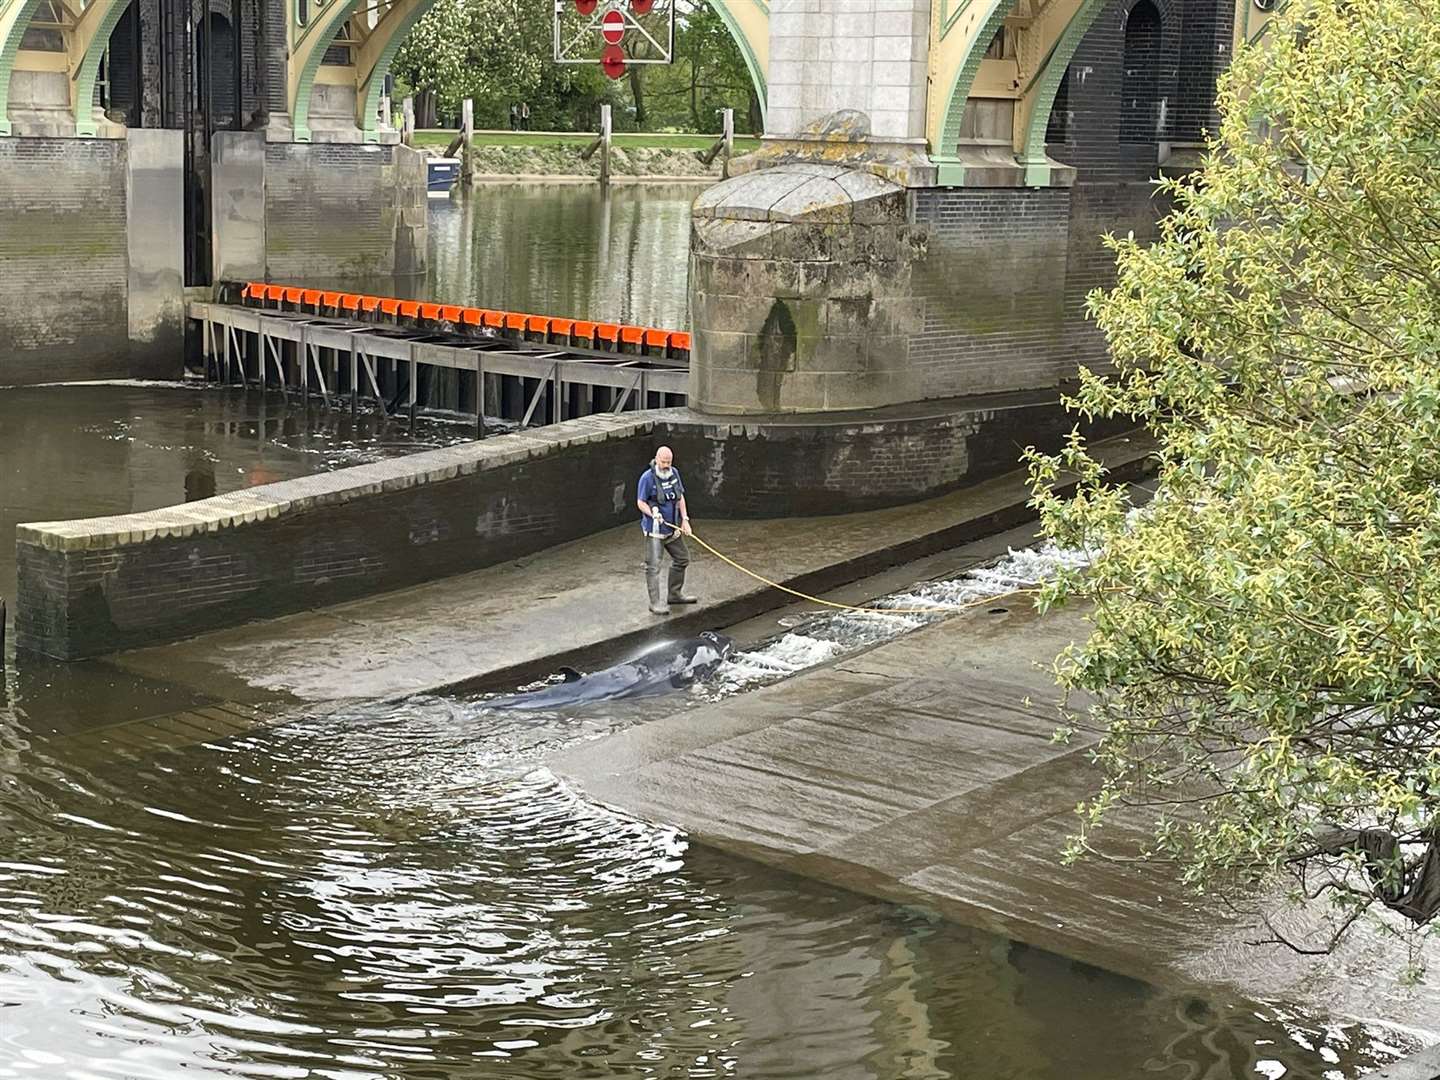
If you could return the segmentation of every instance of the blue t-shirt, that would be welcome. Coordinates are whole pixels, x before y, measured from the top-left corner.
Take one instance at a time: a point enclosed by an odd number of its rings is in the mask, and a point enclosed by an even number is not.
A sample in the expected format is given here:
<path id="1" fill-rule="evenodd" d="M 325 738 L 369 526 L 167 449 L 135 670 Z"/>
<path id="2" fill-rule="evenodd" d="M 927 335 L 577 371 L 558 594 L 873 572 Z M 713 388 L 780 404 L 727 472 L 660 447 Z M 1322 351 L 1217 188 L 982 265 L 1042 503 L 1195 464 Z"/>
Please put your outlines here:
<path id="1" fill-rule="evenodd" d="M 678 469 L 672 468 L 666 478 L 659 478 L 653 469 L 647 469 L 640 477 L 637 490 L 637 499 L 653 507 L 659 506 L 664 521 L 676 527 L 680 524 L 679 501 L 685 493 Z M 642 515 L 642 527 L 648 532 L 652 530 L 651 522 Z M 662 534 L 667 540 L 675 534 L 671 529 L 661 529 Z"/>

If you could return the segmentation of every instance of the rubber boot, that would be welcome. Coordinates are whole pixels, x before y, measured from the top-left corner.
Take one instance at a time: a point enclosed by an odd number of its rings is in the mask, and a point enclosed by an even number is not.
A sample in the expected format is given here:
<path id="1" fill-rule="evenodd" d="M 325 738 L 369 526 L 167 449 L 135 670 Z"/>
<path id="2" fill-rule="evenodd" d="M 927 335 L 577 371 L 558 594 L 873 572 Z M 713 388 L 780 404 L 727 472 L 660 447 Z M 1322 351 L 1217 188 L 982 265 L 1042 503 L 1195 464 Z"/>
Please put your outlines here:
<path id="1" fill-rule="evenodd" d="M 668 615 L 670 612 L 662 597 L 659 573 L 660 540 L 652 538 L 648 540 L 649 549 L 646 570 L 646 580 L 649 599 L 649 610 L 653 615 Z"/>
<path id="2" fill-rule="evenodd" d="M 676 604 L 685 605 L 697 603 L 697 598 L 683 591 L 687 568 L 683 566 L 676 567 L 673 562 L 669 569 L 668 584 L 668 604 Z"/>

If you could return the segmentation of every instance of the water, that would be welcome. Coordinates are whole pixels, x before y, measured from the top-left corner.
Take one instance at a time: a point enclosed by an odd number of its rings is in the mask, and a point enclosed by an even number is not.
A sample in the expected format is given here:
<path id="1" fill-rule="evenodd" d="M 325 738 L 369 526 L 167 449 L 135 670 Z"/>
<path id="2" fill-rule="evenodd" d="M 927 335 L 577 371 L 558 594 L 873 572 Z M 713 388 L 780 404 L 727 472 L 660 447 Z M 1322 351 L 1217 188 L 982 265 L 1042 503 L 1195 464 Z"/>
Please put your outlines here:
<path id="1" fill-rule="evenodd" d="M 676 1077 L 1072 1080 L 1356 1077 L 1408 1045 L 1375 1028 L 1336 1024 L 1278 1005 L 1160 990 L 1002 939 L 691 847 L 675 830 L 632 821 L 580 799 L 543 767 L 548 754 L 645 719 L 646 702 L 569 717 L 497 717 L 478 700 L 355 702 L 217 743 L 173 736 L 173 749 L 124 758 L 99 727 L 129 720 L 166 732 L 163 715 L 207 702 L 200 689 L 131 677 L 103 662 L 63 665 L 12 655 L 0 683 L 0 1080 L 172 1080 L 187 1077 L 461 1080 L 468 1077 Z M 18 521 L 129 512 L 464 439 L 466 426 L 423 422 L 415 435 L 374 418 L 300 412 L 233 391 L 138 387 L 0 389 L 0 537 Z M 434 294 L 459 302 L 683 326 L 687 207 L 696 189 L 550 187 L 493 189 L 434 211 Z M 924 623 L 930 615 L 843 615 L 800 624 L 732 669 L 729 694 Z M 932 584 L 895 602 L 912 607 L 1003 591 L 1004 564 L 990 578 Z M 13 592 L 12 550 L 0 542 L 0 592 Z"/>
<path id="2" fill-rule="evenodd" d="M 184 384 L 0 388 L 0 594 L 15 596 L 14 528 L 17 523 L 138 512 L 267 483 L 460 442 L 470 438 L 473 424 L 421 419 L 412 435 L 404 422 L 365 412 L 352 419 L 346 410 L 303 409 L 280 395 Z"/>
<path id="3" fill-rule="evenodd" d="M 794 628 L 752 649 L 740 651 L 721 665 L 708 685 L 699 691 L 711 702 L 764 685 L 873 646 L 935 622 L 957 612 L 973 609 L 986 600 L 1028 603 L 1027 593 L 1065 568 L 1082 568 L 1089 560 L 1083 552 L 1047 544 L 1037 548 L 1010 549 L 1004 557 L 954 577 L 929 581 L 858 606 L 871 609 L 823 612 L 792 623 Z"/>
<path id="4" fill-rule="evenodd" d="M 490 715 L 476 702 L 422 698 L 398 704 L 357 704 L 223 742 L 119 761 L 87 734 L 39 735 L 19 715 L 0 742 L 0 1078 L 59 1077 L 160 1080 L 183 1076 L 372 1078 L 551 1077 L 965 1077 L 969 1080 L 1114 1080 L 1118 1077 L 1353 1077 L 1392 1052 L 1380 1033 L 1251 1003 L 1166 992 L 985 934 L 691 848 L 676 831 L 633 821 L 579 799 L 535 761 L 545 752 L 629 722 L 622 715 L 539 722 Z"/>
<path id="5" fill-rule="evenodd" d="M 688 327 L 687 277 L 690 205 L 703 188 L 694 184 L 621 186 L 607 192 L 594 185 L 483 186 L 464 198 L 436 201 L 431 210 L 430 272 L 424 295 L 444 302 L 679 329 Z"/>

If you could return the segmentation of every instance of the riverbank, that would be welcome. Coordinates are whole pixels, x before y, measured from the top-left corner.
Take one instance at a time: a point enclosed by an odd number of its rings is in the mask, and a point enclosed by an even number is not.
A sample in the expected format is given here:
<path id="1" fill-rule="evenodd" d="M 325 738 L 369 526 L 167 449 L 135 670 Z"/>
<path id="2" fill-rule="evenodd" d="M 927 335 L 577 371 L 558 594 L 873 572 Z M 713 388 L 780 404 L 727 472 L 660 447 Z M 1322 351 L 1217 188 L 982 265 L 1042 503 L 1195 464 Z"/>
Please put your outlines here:
<path id="1" fill-rule="evenodd" d="M 1059 856 L 1075 825 L 1074 807 L 1098 785 L 1085 738 L 1064 746 L 1053 743 L 1057 695 L 1047 667 L 1062 647 L 1087 632 L 1079 612 L 1039 615 L 1026 603 L 1000 601 L 830 665 L 742 696 L 631 728 L 552 759 L 551 767 L 588 797 L 646 821 L 681 828 L 696 842 L 837 886 L 937 913 L 944 917 L 1163 987 L 1213 986 L 1260 1000 L 1283 1000 L 1333 1016 L 1381 1022 L 1435 1041 L 1440 986 L 1402 982 L 1408 958 L 1403 944 L 1363 926 L 1332 956 L 1316 958 L 1248 943 L 1267 934 L 1245 920 L 1199 903 L 1165 867 L 1091 859 L 1063 867 Z M 1106 829 L 1110 845 L 1128 847 L 1147 823 L 1139 818 Z"/>
<path id="2" fill-rule="evenodd" d="M 584 161 L 580 153 L 596 139 L 594 133 L 476 131 L 472 141 L 476 183 L 515 182 L 593 182 L 600 176 L 598 154 Z M 641 133 L 620 133 L 612 137 L 610 180 L 617 183 L 674 182 L 678 180 L 715 181 L 722 177 L 722 163 L 718 158 L 708 165 L 701 162 L 698 154 L 712 146 L 715 136 Z M 414 146 L 442 153 L 455 139 L 455 133 L 443 130 L 422 130 L 415 133 Z M 758 139 L 741 137 L 735 140 L 736 155 L 758 148 Z"/>

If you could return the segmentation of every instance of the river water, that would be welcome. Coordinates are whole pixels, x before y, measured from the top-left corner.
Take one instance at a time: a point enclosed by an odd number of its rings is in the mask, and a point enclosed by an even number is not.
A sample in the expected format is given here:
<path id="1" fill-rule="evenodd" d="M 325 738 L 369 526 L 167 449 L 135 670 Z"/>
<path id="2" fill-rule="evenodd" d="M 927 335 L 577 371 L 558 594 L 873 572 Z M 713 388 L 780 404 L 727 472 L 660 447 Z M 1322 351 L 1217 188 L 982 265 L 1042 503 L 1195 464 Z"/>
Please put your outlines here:
<path id="1" fill-rule="evenodd" d="M 992 936 L 692 847 L 674 830 L 634 821 L 580 799 L 543 767 L 549 752 L 644 720 L 643 705 L 568 717 L 500 718 L 479 699 L 421 698 L 294 710 L 279 724 L 209 743 L 165 717 L 209 701 L 205 688 L 140 680 L 102 662 L 63 666 L 12 653 L 0 689 L 0 1078 L 164 1080 L 198 1077 L 454 1080 L 471 1077 L 675 1077 L 1074 1080 L 1356 1077 L 1408 1044 L 1381 1030 L 1209 992 L 1162 990 Z M 182 387 L 114 386 L 0 390 L 0 593 L 14 595 L 10 533 L 15 522 L 142 509 L 463 439 L 465 427 L 427 420 L 413 433 L 377 418 L 309 412 L 252 394 Z M 683 326 L 684 211 L 694 191 L 557 189 L 499 194 L 435 210 L 435 291 L 456 300 Z M 136 720 L 150 731 L 146 750 L 117 751 L 106 726 Z"/>

